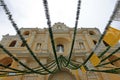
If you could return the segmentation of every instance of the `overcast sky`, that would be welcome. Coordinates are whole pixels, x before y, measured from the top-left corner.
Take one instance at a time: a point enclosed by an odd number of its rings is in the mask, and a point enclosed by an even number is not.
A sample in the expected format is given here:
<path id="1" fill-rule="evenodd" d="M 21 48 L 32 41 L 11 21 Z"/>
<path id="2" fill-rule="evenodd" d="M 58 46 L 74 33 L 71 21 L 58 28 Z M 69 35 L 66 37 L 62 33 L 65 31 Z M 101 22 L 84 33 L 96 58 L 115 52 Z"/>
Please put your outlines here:
<path id="1" fill-rule="evenodd" d="M 21 27 L 28 28 L 37 28 L 35 27 L 42 28 L 47 27 L 43 4 L 42 1 L 44 0 L 4 0 L 12 14 L 15 21 L 18 25 L 20 29 Z M 81 27 L 85 28 L 88 27 L 95 28 L 93 27 L 99 28 L 102 33 L 113 11 L 115 4 L 117 0 L 82 0 L 80 13 L 79 28 Z M 70 27 L 74 27 L 75 21 L 76 12 L 77 6 L 77 1 L 79 0 L 48 0 L 50 16 L 51 18 L 52 25 L 57 22 L 62 22 L 66 24 L 66 25 Z M 4 11 L 2 7 L 0 5 L 0 40 L 2 37 L 2 35 L 10 34 L 11 35 L 15 35 L 16 33 L 14 29 L 11 25 L 11 24 L 8 20 L 7 16 L 6 16 Z M 112 26 L 113 26 L 120 29 L 120 22 L 115 22 L 115 20 L 112 24 Z"/>

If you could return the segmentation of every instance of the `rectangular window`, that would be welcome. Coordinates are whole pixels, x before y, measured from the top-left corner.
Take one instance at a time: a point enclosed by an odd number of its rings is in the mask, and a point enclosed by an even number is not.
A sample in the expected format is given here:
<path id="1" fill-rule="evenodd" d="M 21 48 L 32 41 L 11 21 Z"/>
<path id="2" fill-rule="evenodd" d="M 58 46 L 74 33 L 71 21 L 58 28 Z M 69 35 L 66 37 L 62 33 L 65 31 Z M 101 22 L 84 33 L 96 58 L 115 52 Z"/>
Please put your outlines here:
<path id="1" fill-rule="evenodd" d="M 11 76 L 13 76 L 17 74 L 15 73 L 10 72 L 10 73 L 7 74 Z"/>
<path id="2" fill-rule="evenodd" d="M 63 53 L 64 51 L 64 46 L 60 44 L 58 45 L 57 46 L 57 52 L 59 53 Z"/>
<path id="3" fill-rule="evenodd" d="M 22 42 L 21 47 L 25 47 L 25 43 Z M 27 44 L 27 40 L 25 40 L 26 42 Z"/>
<path id="4" fill-rule="evenodd" d="M 15 40 L 11 42 L 9 46 L 10 47 L 15 47 L 15 46 L 17 42 L 16 40 Z"/>
<path id="5" fill-rule="evenodd" d="M 97 41 L 95 40 L 93 40 L 94 45 L 98 44 L 97 43 Z"/>
<path id="6" fill-rule="evenodd" d="M 25 47 L 25 43 L 23 43 L 22 42 L 21 47 Z"/>
<path id="7" fill-rule="evenodd" d="M 40 50 L 41 48 L 41 43 L 37 43 L 36 46 L 36 50 Z"/>
<path id="8" fill-rule="evenodd" d="M 79 48 L 81 49 L 85 49 L 85 47 L 83 43 L 84 42 L 79 42 Z"/>

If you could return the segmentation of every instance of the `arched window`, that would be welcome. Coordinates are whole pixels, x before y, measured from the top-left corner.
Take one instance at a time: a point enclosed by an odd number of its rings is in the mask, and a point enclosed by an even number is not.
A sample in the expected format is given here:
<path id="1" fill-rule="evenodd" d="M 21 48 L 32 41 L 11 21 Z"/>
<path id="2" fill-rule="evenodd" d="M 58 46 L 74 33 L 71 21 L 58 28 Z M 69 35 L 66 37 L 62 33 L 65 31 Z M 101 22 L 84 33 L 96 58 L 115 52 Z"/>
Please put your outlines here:
<path id="1" fill-rule="evenodd" d="M 25 47 L 25 43 L 23 43 L 22 42 L 21 47 Z"/>
<path id="2" fill-rule="evenodd" d="M 98 44 L 97 43 L 97 41 L 93 40 L 94 45 Z"/>
<path id="3" fill-rule="evenodd" d="M 25 35 L 29 35 L 30 32 L 29 31 L 25 31 L 24 34 Z"/>
<path id="4" fill-rule="evenodd" d="M 79 42 L 79 45 L 80 49 L 85 49 L 85 47 L 83 43 L 84 42 Z"/>
<path id="5" fill-rule="evenodd" d="M 95 32 L 91 31 L 89 31 L 90 36 L 91 35 L 95 35 Z"/>
<path id="6" fill-rule="evenodd" d="M 8 66 L 11 66 L 13 61 L 11 57 L 4 57 L 4 58 L 0 60 L 0 64 L 10 67 Z"/>
<path id="7" fill-rule="evenodd" d="M 15 40 L 11 42 L 9 46 L 10 47 L 14 47 L 15 46 L 17 41 Z"/>
<path id="8" fill-rule="evenodd" d="M 109 46 L 104 40 L 103 42 L 106 47 L 108 47 Z"/>
<path id="9" fill-rule="evenodd" d="M 61 53 L 64 52 L 64 46 L 60 44 L 58 45 L 57 46 L 57 52 Z"/>
<path id="10" fill-rule="evenodd" d="M 21 47 L 25 47 L 25 43 L 23 42 L 22 41 Z M 24 41 L 27 43 L 27 40 Z"/>
<path id="11" fill-rule="evenodd" d="M 42 43 L 41 45 L 41 43 L 37 43 L 36 46 L 36 50 L 40 50 L 41 48 Z"/>

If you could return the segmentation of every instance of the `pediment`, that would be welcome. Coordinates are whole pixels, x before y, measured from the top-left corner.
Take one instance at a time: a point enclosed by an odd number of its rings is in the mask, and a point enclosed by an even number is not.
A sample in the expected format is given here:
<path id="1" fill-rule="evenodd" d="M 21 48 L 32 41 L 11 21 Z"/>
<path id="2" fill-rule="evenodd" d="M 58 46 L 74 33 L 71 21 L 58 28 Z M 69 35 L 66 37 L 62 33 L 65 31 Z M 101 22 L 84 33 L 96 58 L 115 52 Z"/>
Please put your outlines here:
<path id="1" fill-rule="evenodd" d="M 57 22 L 59 23 L 55 23 L 52 27 L 53 31 L 57 31 L 55 30 L 60 31 L 68 31 L 69 30 L 69 26 L 68 28 L 64 23 Z"/>

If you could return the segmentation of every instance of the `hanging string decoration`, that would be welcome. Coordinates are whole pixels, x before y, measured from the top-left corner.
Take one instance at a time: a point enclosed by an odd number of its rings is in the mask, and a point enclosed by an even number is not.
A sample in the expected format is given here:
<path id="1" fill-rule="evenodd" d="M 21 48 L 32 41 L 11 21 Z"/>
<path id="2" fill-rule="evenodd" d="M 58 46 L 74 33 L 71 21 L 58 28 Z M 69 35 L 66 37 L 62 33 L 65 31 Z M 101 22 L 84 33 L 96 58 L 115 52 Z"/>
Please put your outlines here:
<path id="1" fill-rule="evenodd" d="M 20 30 L 19 29 L 17 25 L 13 19 L 13 17 L 7 6 L 4 1 L 5 0 L 0 0 L 0 5 L 3 9 L 4 10 L 6 15 L 7 15 L 8 19 L 11 23 L 14 29 L 15 29 L 21 40 L 25 45 L 31 56 L 35 61 L 38 65 L 37 67 L 33 68 L 31 68 L 21 61 L 8 50 L 1 44 L 0 45 L 0 49 L 2 50 L 11 58 L 23 67 L 26 69 L 22 70 L 14 67 L 11 67 L 7 65 L 0 63 L 0 68 L 4 68 L 7 70 L 4 70 L 0 69 L 0 76 L 16 76 L 21 75 L 32 74 L 34 73 L 42 75 L 53 74 L 59 71 L 63 68 L 67 68 L 72 70 L 76 70 L 80 68 L 82 71 L 82 72 L 86 73 L 87 71 L 98 72 L 104 72 L 109 73 L 120 74 L 120 68 L 112 67 L 106 67 L 106 65 L 112 63 L 117 62 L 120 58 L 115 58 L 115 59 L 108 62 L 105 61 L 115 54 L 120 50 L 120 47 L 119 47 L 106 57 L 107 56 L 103 56 L 107 53 L 107 51 L 111 49 L 112 46 L 118 42 L 120 38 L 118 38 L 119 35 L 120 37 L 120 31 L 118 30 L 112 29 L 114 28 L 109 27 L 111 24 L 115 15 L 120 4 L 120 1 L 118 0 L 118 1 L 113 12 L 113 13 L 110 18 L 107 24 L 103 33 L 99 39 L 97 44 L 94 49 L 86 59 L 83 63 L 79 62 L 76 61 L 71 58 L 72 57 L 73 49 L 77 32 L 77 28 L 79 19 L 80 13 L 81 0 L 78 0 L 76 15 L 75 25 L 74 30 L 72 41 L 72 43 L 69 55 L 67 56 L 60 55 L 59 58 L 57 55 L 55 45 L 53 33 L 51 26 L 51 22 L 50 17 L 48 4 L 47 0 L 43 0 L 43 4 L 45 11 L 45 13 L 47 21 L 48 29 L 51 42 L 54 56 L 55 58 L 55 60 L 53 60 L 46 64 L 42 64 L 38 58 L 35 54 L 31 49 L 27 43 L 25 39 L 22 35 Z M 109 44 L 107 48 L 99 55 L 96 54 L 95 51 L 100 45 L 100 44 L 103 40 L 104 41 L 108 44 Z M 108 31 L 115 31 L 113 32 L 118 33 L 117 38 L 114 41 L 116 42 L 112 42 L 107 39 L 111 36 L 111 32 Z M 94 69 L 89 69 L 89 67 L 85 64 L 90 61 L 94 67 Z M 102 67 L 107 68 L 104 70 L 100 70 L 101 67 L 104 68 Z M 10 74 L 8 73 L 12 73 L 15 75 Z M 112 36 L 113 37 L 114 37 L 113 33 Z M 97 69 L 99 66 L 99 70 Z M 95 61 L 96 59 L 96 63 Z"/>

